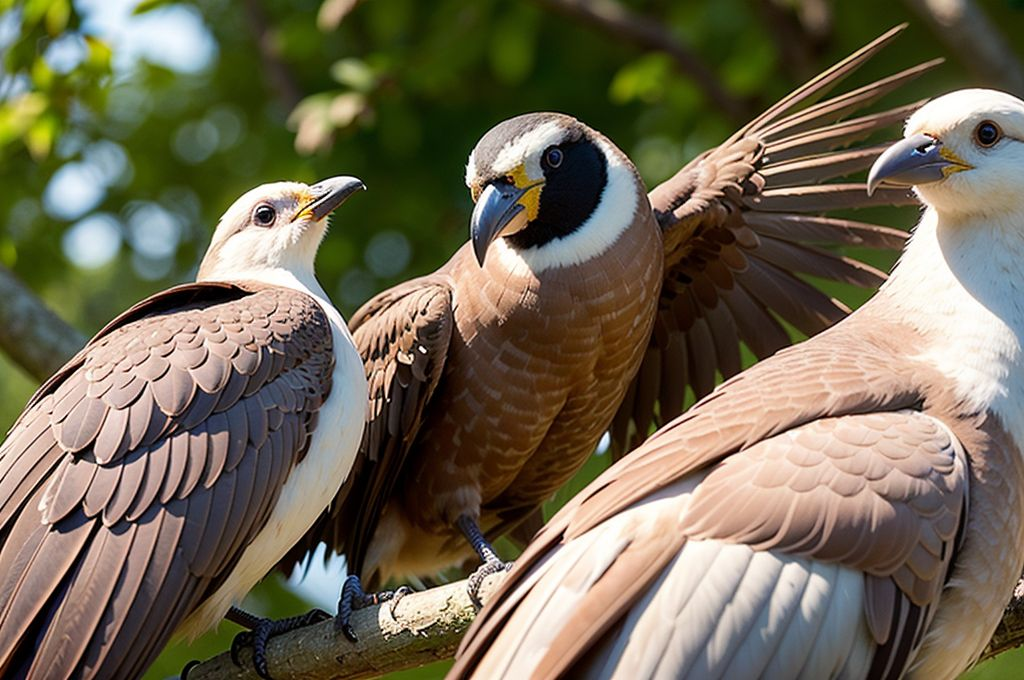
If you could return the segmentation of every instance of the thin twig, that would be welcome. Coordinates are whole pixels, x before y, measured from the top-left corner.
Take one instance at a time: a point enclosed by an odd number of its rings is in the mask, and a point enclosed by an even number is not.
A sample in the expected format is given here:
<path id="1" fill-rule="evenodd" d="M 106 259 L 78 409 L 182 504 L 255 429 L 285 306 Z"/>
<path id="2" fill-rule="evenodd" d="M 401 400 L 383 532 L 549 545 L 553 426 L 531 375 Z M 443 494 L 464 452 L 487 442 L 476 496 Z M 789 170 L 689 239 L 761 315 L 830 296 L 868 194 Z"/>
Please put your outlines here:
<path id="1" fill-rule="evenodd" d="M 47 379 L 84 345 L 85 339 L 79 332 L 60 318 L 7 268 L 0 266 L 0 343 L 0 348 L 16 363 L 35 379 L 41 381 Z"/>
<path id="2" fill-rule="evenodd" d="M 289 67 L 281 58 L 265 13 L 258 0 L 244 0 L 245 15 L 255 38 L 263 69 L 270 84 L 287 113 L 291 112 L 303 98 L 302 91 Z"/>
<path id="3" fill-rule="evenodd" d="M 466 580 L 407 595 L 398 604 L 392 613 L 390 602 L 355 611 L 351 620 L 359 642 L 353 643 L 335 629 L 333 620 L 294 631 L 271 640 L 267 652 L 270 674 L 276 680 L 349 679 L 375 677 L 386 673 L 422 665 L 454 656 L 460 640 L 475 616 L 476 610 L 468 595 Z M 227 652 L 193 667 L 188 674 L 189 680 L 257 680 L 258 676 L 252 668 L 251 654 L 242 653 L 242 667 L 235 665 Z M 494 592 L 504 574 L 489 575 L 484 581 L 480 593 L 484 601 Z"/>
<path id="4" fill-rule="evenodd" d="M 819 69 L 818 61 L 829 41 L 831 31 L 829 22 L 811 27 L 805 26 L 795 8 L 788 3 L 784 5 L 776 0 L 759 0 L 756 7 L 769 36 L 774 43 L 782 64 L 791 81 L 804 81 L 816 74 Z"/>
<path id="5" fill-rule="evenodd" d="M 983 661 L 1024 645 L 1024 579 L 1018 583 L 1015 589 L 1013 598 L 1005 610 L 1004 615 L 989 644 L 978 662 Z"/>
<path id="6" fill-rule="evenodd" d="M 539 4 L 570 17 L 582 21 L 609 33 L 617 40 L 630 42 L 646 50 L 663 52 L 671 57 L 680 71 L 695 82 L 714 105 L 735 122 L 745 121 L 756 113 L 751 102 L 742 100 L 726 90 L 719 79 L 703 61 L 681 41 L 673 35 L 658 22 L 633 12 L 615 0 L 534 0 Z"/>

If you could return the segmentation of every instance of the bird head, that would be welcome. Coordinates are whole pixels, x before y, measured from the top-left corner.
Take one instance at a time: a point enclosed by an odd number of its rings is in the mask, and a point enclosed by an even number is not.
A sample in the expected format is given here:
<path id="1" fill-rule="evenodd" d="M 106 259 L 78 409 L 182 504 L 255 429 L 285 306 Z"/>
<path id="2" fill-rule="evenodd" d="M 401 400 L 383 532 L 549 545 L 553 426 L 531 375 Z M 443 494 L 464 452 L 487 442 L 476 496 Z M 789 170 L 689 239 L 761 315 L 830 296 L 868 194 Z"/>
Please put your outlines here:
<path id="1" fill-rule="evenodd" d="M 629 158 L 603 136 L 570 116 L 554 113 L 530 113 L 504 121 L 487 132 L 472 151 L 467 164 L 466 183 L 476 204 L 471 221 L 471 239 L 477 260 L 483 266 L 489 246 L 498 239 L 521 254 L 530 252 L 534 269 L 582 262 L 606 249 L 633 220 L 639 199 L 646 191 Z"/>
<path id="2" fill-rule="evenodd" d="M 338 176 L 310 185 L 294 182 L 281 182 L 262 185 L 251 190 L 236 200 L 219 221 L 210 245 L 199 269 L 197 281 L 250 279 L 268 270 L 285 269 L 301 278 L 311 277 L 318 247 L 326 231 L 329 215 L 356 191 L 366 187 L 360 179 L 346 176 Z"/>
<path id="3" fill-rule="evenodd" d="M 908 118 L 903 140 L 890 147 L 876 161 L 869 172 L 868 185 L 869 193 L 881 183 L 912 186 L 924 202 L 944 212 L 989 214 L 1008 204 L 1006 197 L 1020 195 L 1024 187 L 1024 102 L 1006 93 L 983 89 L 967 89 L 950 93 L 930 101 Z"/>

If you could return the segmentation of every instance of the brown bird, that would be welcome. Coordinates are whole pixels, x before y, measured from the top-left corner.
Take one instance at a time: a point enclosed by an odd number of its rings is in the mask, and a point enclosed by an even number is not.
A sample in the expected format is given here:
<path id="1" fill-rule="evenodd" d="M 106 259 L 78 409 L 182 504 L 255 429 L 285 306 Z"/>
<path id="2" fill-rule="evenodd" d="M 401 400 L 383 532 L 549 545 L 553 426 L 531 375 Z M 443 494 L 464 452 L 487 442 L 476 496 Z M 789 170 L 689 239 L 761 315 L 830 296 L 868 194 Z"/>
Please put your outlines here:
<path id="1" fill-rule="evenodd" d="M 811 336 L 850 311 L 800 278 L 796 271 L 869 288 L 885 280 L 882 273 L 855 260 L 817 249 L 817 242 L 893 248 L 903 243 L 903 233 L 872 225 L 815 215 L 821 210 L 911 201 L 906 190 L 886 190 L 869 199 L 862 184 L 818 184 L 868 167 L 882 147 L 829 152 L 903 119 L 913 105 L 841 122 L 836 121 L 918 76 L 934 64 L 916 67 L 820 103 L 813 103 L 894 38 L 899 29 L 888 33 L 788 96 L 722 144 L 695 159 L 671 182 L 648 195 L 632 163 L 609 139 L 567 115 L 530 113 L 499 124 L 482 138 L 469 158 L 465 179 L 475 201 L 470 241 L 435 273 L 397 286 L 370 300 L 349 322 L 370 383 L 370 418 L 358 466 L 332 509 L 295 550 L 294 559 L 321 540 L 347 556 L 350 574 L 378 583 L 411 575 L 431 575 L 476 553 L 485 564 L 471 579 L 471 593 L 483 575 L 504 566 L 488 543 L 528 518 L 583 465 L 611 424 L 617 441 L 645 436 L 657 412 L 665 419 L 681 410 L 688 385 L 700 397 L 712 389 L 717 373 L 727 377 L 739 371 L 741 341 L 761 358 L 792 342 L 779 318 Z M 350 576 L 339 609 L 344 628 L 350 608 L 368 600 Z"/>
<path id="2" fill-rule="evenodd" d="M 239 198 L 221 220 L 194 282 L 148 297 L 110 323 L 34 395 L 0 447 L 0 676 L 7 678 L 127 678 L 140 676 L 174 632 L 193 637 L 215 625 L 279 560 L 327 506 L 351 468 L 364 425 L 366 381 L 345 323 L 315 279 L 313 261 L 330 213 L 363 184 L 355 178 L 337 177 L 312 186 L 286 182 L 259 187 Z"/>
<path id="3" fill-rule="evenodd" d="M 905 139 L 886 151 L 874 166 L 868 181 L 913 184 L 927 208 L 892 275 L 873 299 L 835 327 L 731 379 L 606 472 L 564 507 L 527 548 L 468 634 L 449 678 L 605 677 L 725 678 L 955 678 L 976 660 L 992 636 L 1024 566 L 1024 303 L 1024 102 L 1004 93 L 968 89 L 933 100 L 908 119 Z"/>

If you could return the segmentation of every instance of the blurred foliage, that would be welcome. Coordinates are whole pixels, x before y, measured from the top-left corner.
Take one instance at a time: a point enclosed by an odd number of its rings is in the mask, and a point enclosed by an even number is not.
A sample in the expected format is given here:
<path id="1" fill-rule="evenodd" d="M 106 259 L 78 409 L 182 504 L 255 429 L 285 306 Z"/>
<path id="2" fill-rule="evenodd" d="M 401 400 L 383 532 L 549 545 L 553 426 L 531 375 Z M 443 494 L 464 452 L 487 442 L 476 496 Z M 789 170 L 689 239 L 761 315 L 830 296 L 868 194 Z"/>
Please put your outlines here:
<path id="1" fill-rule="evenodd" d="M 673 174 L 685 161 L 724 138 L 739 123 L 717 113 L 668 56 L 651 53 L 529 2 L 498 0 L 324 0 L 199 0 L 187 4 L 160 0 L 0 0 L 0 263 L 9 267 L 82 331 L 93 332 L 128 305 L 157 290 L 191 278 L 218 217 L 234 198 L 258 183 L 281 179 L 308 181 L 343 173 L 362 177 L 370 189 L 340 209 L 318 259 L 319 277 L 347 315 L 376 290 L 438 267 L 466 238 L 470 201 L 461 180 L 468 151 L 491 124 L 525 111 L 546 109 L 570 112 L 609 135 L 632 157 L 651 186 Z M 660 22 L 704 60 L 737 99 L 765 106 L 804 79 L 900 21 L 913 22 L 906 34 L 855 78 L 857 83 L 943 53 L 937 39 L 901 5 L 887 0 L 827 3 L 820 0 L 725 0 L 679 3 L 668 0 L 632 0 L 629 7 Z M 168 650 L 148 677 L 171 675 L 187 661 L 226 648 L 234 627 L 225 624 L 218 636 Z M 35 386 L 18 369 L 0 358 L 0 422 L 11 423 Z M 275 577 L 250 596 L 251 608 L 278 617 L 305 608 Z M 955 61 L 909 89 L 903 102 L 975 83 Z M 1008 36 L 1024 30 L 1024 5 L 1012 0 L 995 0 L 981 4 Z M 975 672 L 986 679 L 1020 677 L 1021 655 L 1007 655 Z M 555 509 L 605 465 L 597 456 L 547 510 Z M 885 223 L 909 227 L 915 212 L 906 209 L 872 215 Z M 855 306 L 864 293 L 836 287 L 831 292 Z M 439 678 L 444 666 L 401 676 Z M 870 255 L 877 267 L 888 268 L 892 255 Z M 780 33 L 779 18 L 796 33 Z"/>

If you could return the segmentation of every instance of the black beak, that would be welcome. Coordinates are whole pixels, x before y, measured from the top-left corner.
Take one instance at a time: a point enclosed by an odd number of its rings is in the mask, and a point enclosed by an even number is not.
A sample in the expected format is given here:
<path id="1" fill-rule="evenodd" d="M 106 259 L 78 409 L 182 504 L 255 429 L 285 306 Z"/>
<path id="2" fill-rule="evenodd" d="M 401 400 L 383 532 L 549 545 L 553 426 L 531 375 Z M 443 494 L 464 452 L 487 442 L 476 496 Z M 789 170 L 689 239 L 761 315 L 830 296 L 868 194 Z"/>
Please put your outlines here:
<path id="1" fill-rule="evenodd" d="M 301 213 L 309 212 L 317 222 L 324 218 L 337 208 L 349 197 L 358 190 L 366 190 L 365 184 L 359 179 L 349 176 L 337 176 L 317 183 L 308 188 L 313 200 Z"/>
<path id="2" fill-rule="evenodd" d="M 867 184 L 867 189 L 869 196 L 881 182 L 905 186 L 921 185 L 939 181 L 949 175 L 948 169 L 952 167 L 964 170 L 967 166 L 942 154 L 942 142 L 929 135 L 917 134 L 894 144 L 881 154 L 870 169 Z"/>
<path id="3" fill-rule="evenodd" d="M 496 239 L 510 222 L 526 208 L 517 201 L 532 187 L 521 189 L 502 177 L 487 184 L 478 199 L 471 218 L 471 238 L 475 255 L 479 263 L 482 267 L 488 247 L 492 241 Z"/>

